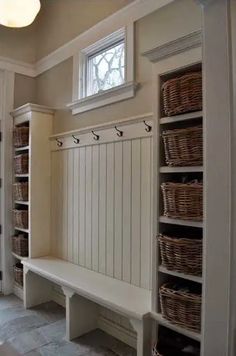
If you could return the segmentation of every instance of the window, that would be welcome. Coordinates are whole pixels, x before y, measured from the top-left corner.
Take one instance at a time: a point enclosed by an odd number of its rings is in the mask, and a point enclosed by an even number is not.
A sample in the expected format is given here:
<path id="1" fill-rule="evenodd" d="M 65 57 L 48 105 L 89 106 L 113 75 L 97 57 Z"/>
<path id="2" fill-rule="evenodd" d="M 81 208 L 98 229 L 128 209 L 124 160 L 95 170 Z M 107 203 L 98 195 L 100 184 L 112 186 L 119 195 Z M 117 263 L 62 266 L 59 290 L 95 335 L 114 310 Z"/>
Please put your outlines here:
<path id="1" fill-rule="evenodd" d="M 125 41 L 123 40 L 95 54 L 88 57 L 87 64 L 87 78 L 88 86 L 87 95 L 93 95 L 102 91 L 107 90 L 122 84 L 125 82 Z"/>
<path id="2" fill-rule="evenodd" d="M 133 78 L 133 24 L 115 32 L 106 37 L 101 39 L 88 47 L 80 51 L 74 58 L 73 93 L 73 103 L 68 105 L 72 110 L 73 114 L 76 114 L 127 99 L 134 96 L 136 87 Z"/>

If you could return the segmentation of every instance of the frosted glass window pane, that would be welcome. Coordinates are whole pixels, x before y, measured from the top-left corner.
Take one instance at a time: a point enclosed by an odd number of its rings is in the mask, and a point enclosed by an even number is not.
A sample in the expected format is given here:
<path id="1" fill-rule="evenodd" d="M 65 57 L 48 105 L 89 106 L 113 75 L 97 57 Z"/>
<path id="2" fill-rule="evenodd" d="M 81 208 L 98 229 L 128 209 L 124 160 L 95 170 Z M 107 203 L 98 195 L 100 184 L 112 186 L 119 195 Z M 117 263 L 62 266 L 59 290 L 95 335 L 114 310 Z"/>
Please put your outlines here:
<path id="1" fill-rule="evenodd" d="M 125 48 L 124 41 L 123 41 L 95 55 L 88 58 L 88 70 L 87 74 L 88 84 L 88 95 L 92 95 L 97 93 L 101 91 L 107 90 L 117 86 L 123 84 L 125 80 Z"/>

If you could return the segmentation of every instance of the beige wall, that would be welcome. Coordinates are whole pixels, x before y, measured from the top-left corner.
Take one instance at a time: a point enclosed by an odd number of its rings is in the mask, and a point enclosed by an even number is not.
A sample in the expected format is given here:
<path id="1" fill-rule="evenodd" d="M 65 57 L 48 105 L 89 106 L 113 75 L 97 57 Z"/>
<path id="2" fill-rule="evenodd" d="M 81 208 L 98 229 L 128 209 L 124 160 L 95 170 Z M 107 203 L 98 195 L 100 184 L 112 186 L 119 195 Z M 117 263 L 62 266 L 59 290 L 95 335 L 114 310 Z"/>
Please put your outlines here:
<path id="1" fill-rule="evenodd" d="M 134 0 L 56 0 L 42 0 L 42 6 L 41 11 L 37 20 L 37 38 L 36 57 L 39 59 L 47 55 L 61 46 L 71 40 L 97 23 L 118 10 L 132 2 Z"/>
<path id="2" fill-rule="evenodd" d="M 15 77 L 15 82 L 14 103 L 14 108 L 16 108 L 29 102 L 34 103 L 36 103 L 36 79 L 25 76 L 24 75 L 16 74 Z"/>
<path id="3" fill-rule="evenodd" d="M 104 122 L 108 122 L 114 120 L 152 111 L 152 74 L 150 62 L 140 54 L 144 51 L 184 35 L 201 28 L 201 22 L 200 7 L 196 4 L 194 0 L 179 0 L 171 4 L 138 21 L 135 26 L 135 79 L 140 85 L 135 98 L 84 113 L 74 116 L 65 107 L 66 103 L 72 102 L 72 58 L 66 61 L 43 74 L 37 78 L 37 103 L 65 109 L 57 111 L 54 121 L 54 132 L 56 133 L 75 129 Z M 187 21 L 183 21 L 183 13 L 186 20 Z"/>

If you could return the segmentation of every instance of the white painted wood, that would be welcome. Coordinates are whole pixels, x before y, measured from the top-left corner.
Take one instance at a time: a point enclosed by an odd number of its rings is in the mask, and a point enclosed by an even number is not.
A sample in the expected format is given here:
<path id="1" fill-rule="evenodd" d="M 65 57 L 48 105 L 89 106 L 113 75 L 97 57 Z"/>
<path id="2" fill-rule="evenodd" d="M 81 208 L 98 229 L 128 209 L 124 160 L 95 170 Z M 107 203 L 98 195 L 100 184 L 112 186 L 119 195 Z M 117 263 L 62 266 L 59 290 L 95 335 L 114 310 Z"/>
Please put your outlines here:
<path id="1" fill-rule="evenodd" d="M 107 193 L 106 191 L 107 179 L 106 162 L 107 156 L 106 145 L 102 144 L 99 148 L 100 149 L 99 154 L 99 272 L 100 272 L 105 274 L 106 270 L 106 215 L 106 197 Z"/>
<path id="2" fill-rule="evenodd" d="M 52 287 L 52 283 L 46 279 L 39 275 L 35 274 L 32 272 L 26 267 L 25 269 L 24 267 L 24 280 L 23 285 L 24 285 L 23 289 L 24 297 L 24 307 L 28 309 L 40 304 L 47 302 L 51 300 Z"/>
<path id="3" fill-rule="evenodd" d="M 194 166 L 178 167 L 174 167 L 162 166 L 164 167 L 160 167 L 160 173 L 168 173 L 166 174 L 173 173 L 182 173 L 199 172 L 203 172 L 203 167 L 201 166 Z"/>
<path id="4" fill-rule="evenodd" d="M 197 31 L 193 32 L 172 41 L 168 42 L 164 44 L 147 51 L 142 54 L 143 56 L 147 57 L 150 61 L 154 63 L 167 58 L 186 51 L 193 48 L 200 47 L 202 43 L 202 34 L 201 29 Z"/>
<path id="5" fill-rule="evenodd" d="M 141 205 L 140 209 L 141 213 L 141 242 L 140 246 L 141 256 L 140 267 L 141 265 L 140 276 L 140 286 L 144 288 L 149 288 L 151 284 L 151 262 L 150 255 L 152 239 L 151 228 L 151 220 L 152 216 L 151 207 L 151 186 L 152 166 L 151 157 L 152 141 L 148 138 L 143 138 L 141 141 Z M 149 279 L 146 277 L 149 276 Z"/>
<path id="6" fill-rule="evenodd" d="M 168 124 L 182 121 L 186 121 L 203 117 L 203 113 L 202 111 L 199 111 L 195 112 L 189 113 L 177 115 L 169 117 L 164 117 L 160 118 L 160 124 Z"/>
<path id="7" fill-rule="evenodd" d="M 92 268 L 95 272 L 99 270 L 99 181 L 99 146 L 97 145 L 92 147 L 92 169 L 93 173 L 92 178 L 92 229 Z"/>
<path id="8" fill-rule="evenodd" d="M 20 284 L 14 283 L 13 286 L 13 291 L 14 295 L 16 295 L 19 299 L 23 301 L 24 299 L 24 295 L 22 286 L 18 285 Z"/>
<path id="9" fill-rule="evenodd" d="M 50 257 L 44 257 L 46 258 L 34 259 L 30 259 L 23 261 L 24 267 L 29 269 L 33 272 L 38 274 L 60 285 L 70 288 L 78 294 L 88 299 L 124 315 L 133 318 L 142 320 L 143 317 L 149 313 L 151 306 L 151 291 L 131 285 L 125 282 L 114 279 L 104 275 L 75 265 L 68 262 Z"/>
<path id="10" fill-rule="evenodd" d="M 111 143 L 107 145 L 107 178 L 108 176 L 107 183 L 107 211 L 106 209 L 107 217 L 107 228 L 106 226 L 107 231 L 106 233 L 107 237 L 106 258 L 107 263 L 106 268 L 106 275 L 113 277 L 114 275 L 115 239 L 115 213 L 114 209 L 115 191 L 115 173 L 116 175 L 115 166 L 115 150 L 114 145 L 115 144 Z"/>
<path id="11" fill-rule="evenodd" d="M 15 109 L 11 112 L 11 115 L 14 117 L 16 125 L 17 124 L 22 122 L 17 120 L 18 117 L 24 115 L 27 119 L 28 117 L 29 116 L 25 114 L 31 114 L 32 112 L 36 113 L 37 112 L 42 114 L 42 113 L 54 115 L 54 111 L 52 108 L 45 106 L 31 103 L 27 103 Z M 20 121 L 20 118 L 19 119 Z"/>
<path id="12" fill-rule="evenodd" d="M 68 253 L 68 215 L 69 217 L 68 210 L 68 187 L 69 189 L 68 180 L 68 151 L 63 151 L 62 154 L 62 258 L 66 260 L 69 258 Z"/>
<path id="13" fill-rule="evenodd" d="M 174 219 L 163 216 L 160 216 L 159 218 L 159 222 L 167 224 L 171 224 L 185 226 L 195 227 L 199 227 L 199 228 L 203 227 L 203 222 L 191 221 L 188 220 Z"/>
<path id="14" fill-rule="evenodd" d="M 197 341 L 201 342 L 201 334 L 196 333 L 180 327 L 171 323 L 167 320 L 163 318 L 161 314 L 159 313 L 152 312 L 150 316 L 155 320 L 161 325 L 178 333 L 186 336 Z"/>
<path id="15" fill-rule="evenodd" d="M 86 262 L 85 264 L 87 268 L 91 269 L 92 267 L 92 227 L 91 223 L 92 219 L 92 147 L 90 146 L 86 147 L 86 189 L 85 187 L 86 193 L 86 224 L 86 233 L 85 237 L 86 243 Z"/>
<path id="16" fill-rule="evenodd" d="M 132 215 L 131 219 L 132 223 L 132 242 L 131 259 L 132 263 L 131 267 L 132 275 L 131 282 L 139 287 L 140 283 L 141 263 L 141 223 L 140 225 L 141 219 L 141 192 L 140 188 L 141 180 L 141 157 L 140 140 L 133 140 L 132 143 L 132 165 L 131 163 L 132 171 L 132 185 L 131 189 L 132 195 Z"/>
<path id="17" fill-rule="evenodd" d="M 202 277 L 195 276 L 181 273 L 175 271 L 169 270 L 163 266 L 159 266 L 158 268 L 159 272 L 163 273 L 164 274 L 171 275 L 176 277 L 181 278 L 195 282 L 200 283 L 202 283 Z"/>
<path id="18" fill-rule="evenodd" d="M 80 165 L 79 172 L 79 222 L 79 263 L 81 266 L 85 266 L 85 254 L 86 244 L 85 240 L 86 228 L 86 223 L 85 225 L 86 219 L 85 213 L 86 209 L 86 193 L 85 189 L 86 185 L 86 155 L 85 148 L 81 148 L 80 151 L 79 161 Z"/>
<path id="19" fill-rule="evenodd" d="M 74 177 L 74 150 L 69 150 L 68 153 L 68 205 L 67 209 L 68 213 L 68 244 L 67 242 L 68 248 L 68 255 L 67 260 L 71 262 L 73 262 L 74 248 L 74 239 L 75 241 L 74 235 L 75 237 L 74 230 L 74 213 L 73 209 L 74 199 L 74 191 L 75 187 L 73 179 Z"/>
<path id="20" fill-rule="evenodd" d="M 124 141 L 123 144 L 123 152 L 124 150 L 123 159 L 123 280 L 131 284 L 131 248 L 132 250 L 131 241 L 131 213 L 132 205 L 131 176 L 132 168 L 131 164 L 132 160 L 131 153 L 131 149 L 132 141 Z"/>
<path id="21" fill-rule="evenodd" d="M 63 291 L 66 297 L 66 336 L 67 340 L 72 340 L 89 332 L 97 328 L 98 309 L 96 304 L 80 296 L 75 295 L 74 291 L 66 287 L 62 287 Z"/>
<path id="22" fill-rule="evenodd" d="M 73 262 L 77 264 L 79 263 L 79 228 L 80 222 L 79 217 L 80 219 L 79 204 L 80 199 L 79 192 L 80 173 L 79 168 L 79 150 L 74 150 L 74 164 L 73 166 L 74 170 L 72 191 L 73 197 L 73 249 Z"/>
<path id="23" fill-rule="evenodd" d="M 122 194 L 123 186 L 123 155 L 122 142 L 118 143 L 115 143 L 115 180 L 114 184 L 115 192 L 114 216 L 114 226 L 115 230 L 114 243 L 114 274 L 115 278 L 122 279 L 122 270 L 123 236 L 122 216 L 123 214 L 123 198 Z"/>
<path id="24" fill-rule="evenodd" d="M 150 355 L 151 345 L 151 337 L 150 339 L 151 333 L 151 323 L 149 319 L 145 317 L 142 321 L 135 319 L 130 319 L 130 321 L 134 329 L 137 333 L 137 356 L 146 356 Z"/>

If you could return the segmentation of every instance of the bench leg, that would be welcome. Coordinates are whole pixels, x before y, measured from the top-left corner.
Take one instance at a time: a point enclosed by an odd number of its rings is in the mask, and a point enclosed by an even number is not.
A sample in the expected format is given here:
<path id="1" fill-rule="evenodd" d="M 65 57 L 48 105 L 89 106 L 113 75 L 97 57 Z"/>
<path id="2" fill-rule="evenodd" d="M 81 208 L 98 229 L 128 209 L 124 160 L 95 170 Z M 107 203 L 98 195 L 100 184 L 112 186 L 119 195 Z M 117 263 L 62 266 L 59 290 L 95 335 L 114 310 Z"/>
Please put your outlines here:
<path id="1" fill-rule="evenodd" d="M 98 309 L 96 304 L 80 296 L 75 294 L 74 291 L 66 287 L 62 287 L 64 293 L 66 297 L 66 339 L 71 340 L 89 332 L 97 328 L 98 313 Z"/>
<path id="2" fill-rule="evenodd" d="M 28 269 L 29 268 L 24 267 L 24 279 L 23 283 L 24 287 L 24 307 L 26 308 L 30 308 L 32 307 L 49 301 L 52 300 L 52 285 L 49 281 L 42 277 L 34 273 Z"/>
<path id="3" fill-rule="evenodd" d="M 144 318 L 143 320 L 134 319 L 130 319 L 131 324 L 137 334 L 137 356 L 150 356 L 151 352 L 151 323 L 149 319 L 148 318 Z"/>

